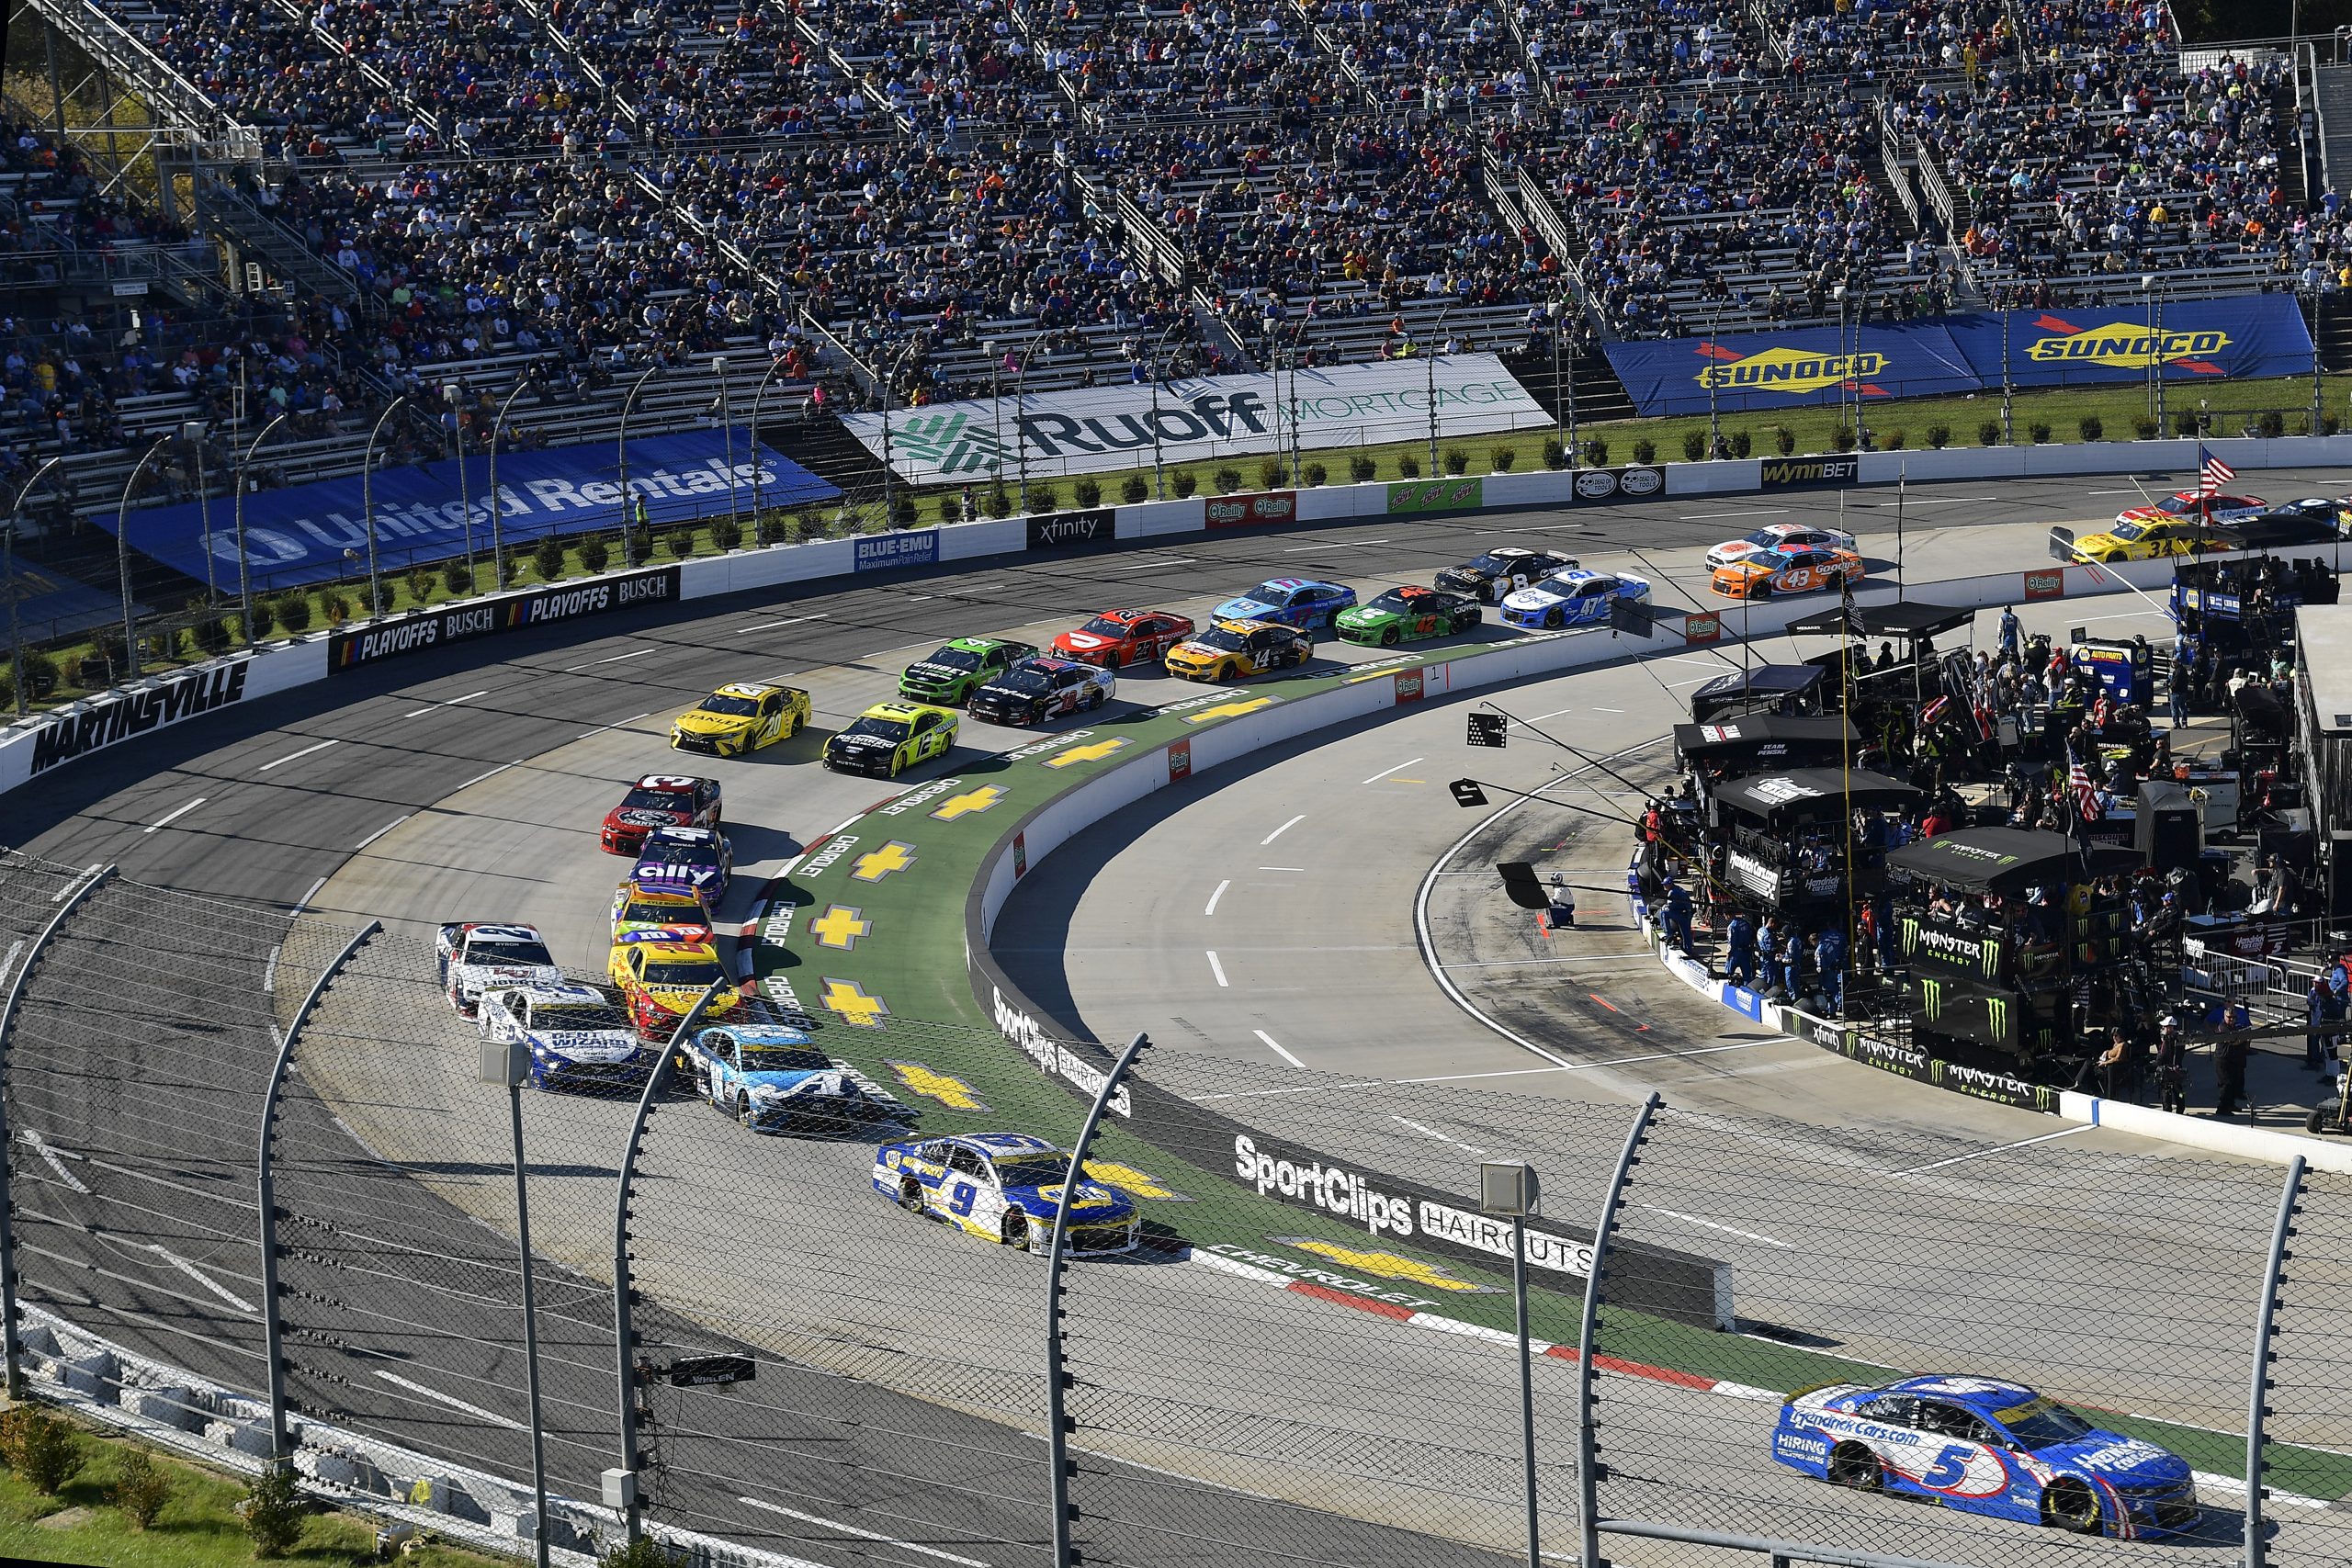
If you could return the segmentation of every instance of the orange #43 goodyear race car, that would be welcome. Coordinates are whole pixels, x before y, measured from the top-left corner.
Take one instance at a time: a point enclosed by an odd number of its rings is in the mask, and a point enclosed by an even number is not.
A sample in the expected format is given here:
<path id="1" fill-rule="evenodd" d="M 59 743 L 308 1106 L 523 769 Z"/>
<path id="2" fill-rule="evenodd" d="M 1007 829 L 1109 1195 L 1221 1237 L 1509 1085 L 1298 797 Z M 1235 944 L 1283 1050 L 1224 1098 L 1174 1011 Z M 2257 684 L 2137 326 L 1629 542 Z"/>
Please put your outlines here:
<path id="1" fill-rule="evenodd" d="M 1866 573 L 1860 553 L 1843 548 L 1813 547 L 1758 550 L 1714 570 L 1711 585 L 1716 593 L 1731 598 L 1761 600 L 1779 594 L 1803 592 L 1836 587 L 1844 582 L 1860 582 Z"/>

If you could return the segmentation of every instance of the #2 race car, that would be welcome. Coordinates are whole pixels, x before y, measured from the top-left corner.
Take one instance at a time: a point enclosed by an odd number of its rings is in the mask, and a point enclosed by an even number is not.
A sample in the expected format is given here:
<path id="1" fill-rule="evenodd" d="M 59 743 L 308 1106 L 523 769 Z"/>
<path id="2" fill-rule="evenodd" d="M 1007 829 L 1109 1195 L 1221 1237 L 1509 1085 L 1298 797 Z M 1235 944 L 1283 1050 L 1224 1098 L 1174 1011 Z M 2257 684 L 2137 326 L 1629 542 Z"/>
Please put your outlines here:
<path id="1" fill-rule="evenodd" d="M 974 694 L 967 708 L 976 719 L 1005 725 L 1040 722 L 1054 716 L 1097 709 L 1112 697 L 1116 680 L 1109 669 L 1059 658 L 1040 657 L 1025 660 Z"/>
<path id="2" fill-rule="evenodd" d="M 1617 600 L 1648 601 L 1651 584 L 1639 577 L 1570 569 L 1505 597 L 1500 615 L 1505 624 L 1534 629 L 1550 629 L 1611 622 L 1612 606 Z"/>
<path id="3" fill-rule="evenodd" d="M 899 683 L 899 695 L 911 702 L 953 706 L 967 700 L 976 690 L 1013 664 L 1037 653 L 1034 645 L 985 637 L 958 638 L 942 646 L 928 658 L 905 667 Z"/>
<path id="4" fill-rule="evenodd" d="M 1875 1387 L 1836 1382 L 1796 1392 L 1784 1402 L 1772 1440 L 1773 1459 L 1800 1472 L 1846 1486 L 1940 1500 L 1952 1508 L 2003 1518 L 2132 1540 L 2179 1533 L 2199 1522 L 2199 1507 L 2189 1463 L 2158 1445 L 2099 1428 L 2072 1410 L 2014 1382 L 1969 1377 L 1921 1376 Z"/>
<path id="5" fill-rule="evenodd" d="M 1460 565 L 1439 571 L 1433 581 L 1439 588 L 1470 595 L 1483 602 L 1499 604 L 1509 593 L 1528 587 L 1539 580 L 1578 564 L 1574 558 L 1555 551 L 1501 546 L 1487 551 Z"/>
<path id="6" fill-rule="evenodd" d="M 695 1090 L 753 1132 L 836 1134 L 909 1114 L 906 1106 L 868 1085 L 815 1046 L 807 1033 L 793 1028 L 764 1025 L 734 1025 L 700 1031 L 681 1049 L 681 1066 Z"/>
<path id="7" fill-rule="evenodd" d="M 1114 670 L 1130 664 L 1158 664 L 1170 649 L 1196 629 L 1192 618 L 1166 612 L 1122 609 L 1104 611 L 1079 627 L 1057 636 L 1050 650 L 1056 655 Z"/>
<path id="8" fill-rule="evenodd" d="M 718 828 L 721 820 L 721 790 L 717 780 L 686 776 L 650 774 L 639 778 L 620 803 L 608 812 L 600 829 L 600 847 L 607 852 L 635 855 L 650 829 L 665 826 Z"/>
<path id="9" fill-rule="evenodd" d="M 1279 578 L 1264 581 L 1250 590 L 1219 604 L 1214 612 L 1215 621 L 1250 621 L 1272 623 L 1312 631 L 1331 628 L 1340 614 L 1358 602 L 1353 589 L 1319 581 Z"/>
<path id="10" fill-rule="evenodd" d="M 872 1172 L 873 1189 L 911 1213 L 944 1221 L 973 1235 L 1026 1250 L 1046 1250 L 1055 1213 L 1063 1198 L 1069 1156 L 1044 1140 L 1015 1134 L 980 1134 L 886 1145 L 877 1150 Z M 1069 1255 L 1121 1253 L 1133 1250 L 1139 1241 L 1140 1219 L 1134 1200 L 1108 1187 L 1083 1180 L 1069 1208 L 1065 1244 Z"/>
<path id="11" fill-rule="evenodd" d="M 575 983 L 488 990 L 482 996 L 478 1017 L 483 1038 L 520 1043 L 530 1052 L 529 1081 L 541 1089 L 566 1088 L 608 1089 L 642 1082 L 650 1075 L 655 1057 L 644 1048 L 611 1002 L 594 987 Z"/>
<path id="12" fill-rule="evenodd" d="M 2134 507 L 2119 512 L 2114 520 L 2117 525 L 2211 518 L 2215 522 L 2236 522 L 2263 511 L 2269 504 L 2261 497 L 2239 494 L 2217 494 L 2206 499 L 2194 490 L 2183 490 L 2152 504 Z"/>
<path id="13" fill-rule="evenodd" d="M 640 940 L 661 940 L 683 942 L 708 942 L 712 935 L 712 914 L 709 904 L 700 890 L 684 890 L 672 886 L 646 886 L 626 879 L 617 887 L 612 903 L 610 941 L 615 943 Z"/>
<path id="14" fill-rule="evenodd" d="M 1843 581 L 1860 582 L 1865 574 L 1861 558 L 1855 551 L 1806 547 L 1794 548 L 1762 550 L 1715 570 L 1711 581 L 1713 592 L 1725 597 L 1761 600 L 1780 594 L 1838 587 Z"/>
<path id="15" fill-rule="evenodd" d="M 608 957 L 608 976 L 619 989 L 630 1022 L 645 1039 L 665 1043 L 680 1018 L 689 1011 L 713 981 L 726 981 L 704 1012 L 705 1019 L 720 1017 L 739 1007 L 742 999 L 712 944 L 706 942 L 673 942 L 641 941 L 613 945 Z"/>
<path id="16" fill-rule="evenodd" d="M 1849 550 L 1857 548 L 1854 535 L 1838 529 L 1819 527 L 1806 524 L 1786 523 L 1765 525 L 1743 537 L 1721 543 L 1707 552 L 1704 563 L 1712 570 L 1747 557 L 1761 549 L 1797 547 L 1823 547 Z"/>
<path id="17" fill-rule="evenodd" d="M 711 829 L 694 828 L 666 828 L 651 830 L 644 840 L 629 878 L 640 887 L 698 895 L 713 905 L 723 898 L 732 875 L 731 847 L 725 836 Z"/>
<path id="18" fill-rule="evenodd" d="M 1464 595 L 1415 586 L 1402 586 L 1383 592 L 1369 602 L 1342 613 L 1337 623 L 1338 637 L 1350 642 L 1392 646 L 1397 642 L 1460 633 L 1479 625 L 1484 614 L 1476 603 Z"/>
<path id="19" fill-rule="evenodd" d="M 1221 620 L 1209 629 L 1178 645 L 1166 655 L 1166 667 L 1171 674 L 1193 681 L 1222 682 L 1306 664 L 1313 656 L 1312 646 L 1305 635 L 1290 626 L 1260 621 Z"/>
<path id="20" fill-rule="evenodd" d="M 709 696 L 673 721 L 669 743 L 674 749 L 702 751 L 717 756 L 741 756 L 791 737 L 809 720 L 810 694 L 798 688 L 758 682 L 731 682 L 717 688 Z"/>
<path id="21" fill-rule="evenodd" d="M 462 1016 L 473 1017 L 486 988 L 521 985 L 561 985 L 566 980 L 539 931 L 529 925 L 468 922 L 441 924 L 435 935 L 437 977 L 452 1008 Z"/>
<path id="22" fill-rule="evenodd" d="M 827 740 L 822 756 L 823 764 L 832 770 L 894 778 L 906 768 L 944 754 L 954 746 L 961 716 L 951 709 L 904 702 L 883 702 L 868 707 L 856 720 Z"/>

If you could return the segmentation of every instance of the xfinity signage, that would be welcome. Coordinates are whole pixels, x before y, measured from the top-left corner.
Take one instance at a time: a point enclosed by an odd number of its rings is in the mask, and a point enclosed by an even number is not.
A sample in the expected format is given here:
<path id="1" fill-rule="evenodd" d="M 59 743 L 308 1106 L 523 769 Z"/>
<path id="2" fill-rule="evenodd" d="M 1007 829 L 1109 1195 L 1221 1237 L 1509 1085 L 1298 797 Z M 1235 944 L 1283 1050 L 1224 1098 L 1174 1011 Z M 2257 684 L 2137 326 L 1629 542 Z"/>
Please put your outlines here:
<path id="1" fill-rule="evenodd" d="M 1084 389 L 929 405 L 887 415 L 876 412 L 850 414 L 842 423 L 876 456 L 913 484 L 957 482 L 978 477 L 1035 478 L 1134 468 L 1152 464 L 1367 445 L 1426 436 L 1433 410 L 1440 438 L 1551 426 L 1554 421 L 1492 355 L 1464 355 L 1280 373 L 1182 378 L 1159 384 Z"/>

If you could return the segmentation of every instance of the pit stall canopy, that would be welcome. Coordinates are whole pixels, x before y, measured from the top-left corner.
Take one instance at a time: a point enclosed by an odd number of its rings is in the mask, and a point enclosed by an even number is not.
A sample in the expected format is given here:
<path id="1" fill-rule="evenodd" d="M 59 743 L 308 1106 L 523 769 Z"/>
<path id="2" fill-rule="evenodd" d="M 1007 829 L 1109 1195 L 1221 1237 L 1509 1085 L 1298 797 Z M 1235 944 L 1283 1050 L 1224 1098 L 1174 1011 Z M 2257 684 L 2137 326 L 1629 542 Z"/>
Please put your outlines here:
<path id="1" fill-rule="evenodd" d="M 1896 638 L 1910 640 L 1937 636 L 1973 621 L 1975 611 L 1972 608 L 1899 601 L 1892 603 L 1859 605 L 1863 627 L 1856 636 L 1867 638 Z M 1842 607 L 1833 607 L 1792 621 L 1786 630 L 1792 635 L 1839 636 L 1847 626 Z"/>
<path id="2" fill-rule="evenodd" d="M 1871 772 L 1822 768 L 1794 770 L 1764 774 L 1723 784 L 1713 793 L 1716 802 L 1743 815 L 1777 826 L 1838 816 L 1847 810 L 1897 807 L 1917 797 L 1922 793 L 1911 784 Z"/>
<path id="3" fill-rule="evenodd" d="M 2336 544 L 2342 536 L 2338 526 L 2283 509 L 2231 521 L 2216 521 L 2210 525 L 2210 536 L 2225 548 L 2255 552 Z"/>
<path id="4" fill-rule="evenodd" d="M 1691 697 L 1692 722 L 1704 723 L 1718 716 L 1769 713 L 1787 716 L 1817 715 L 1822 711 L 1825 671 L 1809 664 L 1756 666 L 1750 670 L 1730 671 L 1696 689 Z"/>
<path id="5" fill-rule="evenodd" d="M 2100 876 L 2132 872 L 2142 863 L 2135 851 L 2096 845 L 2086 847 L 2064 834 L 1990 826 L 1955 830 L 1902 846 L 1887 854 L 1889 872 L 1962 891 L 2015 897 L 2030 888 L 2068 886 Z"/>
<path id="6" fill-rule="evenodd" d="M 1761 767 L 1806 767 L 1836 761 L 1842 748 L 1859 741 L 1859 734 L 1849 720 L 1836 716 L 1789 716 L 1747 714 L 1711 723 L 1677 725 L 1672 734 L 1684 767 L 1704 767 L 1735 775 Z"/>

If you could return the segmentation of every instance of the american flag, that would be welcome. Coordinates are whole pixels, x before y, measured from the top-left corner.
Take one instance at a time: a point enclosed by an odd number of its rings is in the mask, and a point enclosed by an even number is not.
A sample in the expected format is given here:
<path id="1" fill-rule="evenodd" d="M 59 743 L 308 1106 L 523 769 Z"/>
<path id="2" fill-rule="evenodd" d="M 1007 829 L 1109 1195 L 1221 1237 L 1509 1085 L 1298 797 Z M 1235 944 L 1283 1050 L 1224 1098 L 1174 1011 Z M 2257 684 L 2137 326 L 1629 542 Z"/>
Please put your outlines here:
<path id="1" fill-rule="evenodd" d="M 2078 813 L 2085 822 L 2098 820 L 2101 815 L 2098 802 L 2098 789 L 2089 771 L 2077 752 L 2071 746 L 2068 750 L 2069 769 L 2069 785 L 2075 795 Z"/>
<path id="2" fill-rule="evenodd" d="M 2220 457 L 2210 454 L 2200 445 L 2198 495 L 2210 498 L 2219 493 L 2224 485 L 2235 478 L 2235 470 Z"/>

